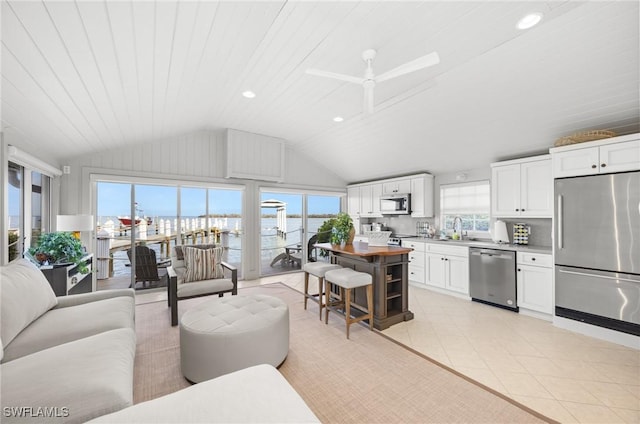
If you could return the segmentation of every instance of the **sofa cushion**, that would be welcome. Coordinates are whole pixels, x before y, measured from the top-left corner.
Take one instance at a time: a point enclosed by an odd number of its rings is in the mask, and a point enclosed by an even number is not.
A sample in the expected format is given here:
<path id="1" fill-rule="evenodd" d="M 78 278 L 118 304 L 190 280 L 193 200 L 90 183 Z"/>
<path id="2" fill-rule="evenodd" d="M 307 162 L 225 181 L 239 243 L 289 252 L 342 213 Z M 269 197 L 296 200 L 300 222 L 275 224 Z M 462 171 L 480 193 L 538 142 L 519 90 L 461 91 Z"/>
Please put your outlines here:
<path id="1" fill-rule="evenodd" d="M 110 331 L 54 347 L 2 364 L 1 399 L 2 409 L 13 407 L 31 407 L 35 409 L 45 407 L 57 407 L 59 414 L 69 416 L 54 418 L 39 418 L 38 422 L 57 422 L 80 423 L 96 417 L 116 411 L 131 405 L 133 401 L 133 372 L 136 343 L 134 330 L 126 328 Z M 2 423 L 23 422 L 34 422 L 33 418 L 29 419 L 3 416 Z"/>
<path id="2" fill-rule="evenodd" d="M 121 328 L 134 328 L 134 319 L 135 299 L 130 296 L 121 296 L 63 308 L 55 308 L 47 312 L 22 331 L 22 333 L 6 346 L 4 362 L 10 361 L 23 356 L 64 343 L 76 340 L 110 330 Z"/>
<path id="3" fill-rule="evenodd" d="M 24 329 L 40 316 L 57 304 L 56 296 L 47 279 L 35 265 L 26 259 L 18 259 L 5 266 L 0 267 L 0 332 L 3 342 L 7 345 Z"/>
<path id="4" fill-rule="evenodd" d="M 183 248 L 186 267 L 185 282 L 199 281 L 219 278 L 223 278 L 224 274 L 221 263 L 223 251 L 221 247 L 210 249 L 201 249 L 190 247 Z"/>
<path id="5" fill-rule="evenodd" d="M 200 281 L 196 283 L 192 283 L 182 284 L 177 286 L 177 294 L 179 298 L 182 298 L 207 294 L 229 291 L 233 289 L 234 285 L 231 279 L 221 278 L 223 279 L 217 279 Z"/>
<path id="6" fill-rule="evenodd" d="M 92 423 L 257 423 L 316 423 L 320 421 L 300 396 L 280 373 L 272 366 L 263 364 L 221 376 L 186 388 L 168 395 L 132 406 L 118 412 L 95 419 Z"/>

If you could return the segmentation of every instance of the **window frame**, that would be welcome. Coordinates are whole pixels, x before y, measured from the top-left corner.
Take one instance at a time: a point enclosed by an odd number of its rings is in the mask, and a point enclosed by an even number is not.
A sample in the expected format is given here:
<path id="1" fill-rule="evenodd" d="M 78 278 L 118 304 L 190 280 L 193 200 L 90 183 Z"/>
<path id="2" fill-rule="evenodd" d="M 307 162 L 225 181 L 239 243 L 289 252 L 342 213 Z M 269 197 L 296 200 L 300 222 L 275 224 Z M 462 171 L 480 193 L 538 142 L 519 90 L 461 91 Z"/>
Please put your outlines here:
<path id="1" fill-rule="evenodd" d="M 489 179 L 470 181 L 460 183 L 440 184 L 440 198 L 439 223 L 441 231 L 445 231 L 448 236 L 454 232 L 452 226 L 447 226 L 448 222 L 447 217 L 456 216 L 473 215 L 474 230 L 465 230 L 463 225 L 463 234 L 468 237 L 479 238 L 490 238 L 491 212 L 491 183 Z M 446 210 L 446 205 L 444 201 L 444 192 L 446 189 L 466 187 L 479 187 L 486 186 L 486 210 L 481 211 L 477 210 L 466 214 L 462 213 L 453 213 Z M 487 230 L 481 230 L 475 229 L 475 222 L 486 220 L 476 217 L 486 215 Z M 463 223 L 468 221 L 463 218 Z"/>

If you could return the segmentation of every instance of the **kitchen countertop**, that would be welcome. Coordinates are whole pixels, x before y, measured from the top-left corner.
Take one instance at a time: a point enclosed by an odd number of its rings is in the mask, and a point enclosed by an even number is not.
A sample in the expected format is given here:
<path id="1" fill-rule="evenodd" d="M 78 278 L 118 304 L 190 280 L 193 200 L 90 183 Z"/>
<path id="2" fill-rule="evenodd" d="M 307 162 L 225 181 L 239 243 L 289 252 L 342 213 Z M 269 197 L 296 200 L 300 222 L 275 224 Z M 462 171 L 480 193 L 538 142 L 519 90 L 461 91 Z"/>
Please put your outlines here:
<path id="1" fill-rule="evenodd" d="M 403 240 L 446 245 L 451 245 L 473 247 L 481 247 L 504 250 L 517 251 L 531 253 L 552 254 L 552 246 L 515 245 L 513 244 L 506 244 L 496 243 L 492 241 L 474 240 L 452 240 L 454 239 L 443 240 L 421 237 L 411 237 L 409 238 L 403 238 Z"/>
<path id="2" fill-rule="evenodd" d="M 397 246 L 369 246 L 368 243 L 354 241 L 353 244 L 349 244 L 342 247 L 341 245 L 326 243 L 314 244 L 315 247 L 338 253 L 341 253 L 350 255 L 363 257 L 382 256 L 391 256 L 411 253 L 410 252 L 414 249 Z"/>

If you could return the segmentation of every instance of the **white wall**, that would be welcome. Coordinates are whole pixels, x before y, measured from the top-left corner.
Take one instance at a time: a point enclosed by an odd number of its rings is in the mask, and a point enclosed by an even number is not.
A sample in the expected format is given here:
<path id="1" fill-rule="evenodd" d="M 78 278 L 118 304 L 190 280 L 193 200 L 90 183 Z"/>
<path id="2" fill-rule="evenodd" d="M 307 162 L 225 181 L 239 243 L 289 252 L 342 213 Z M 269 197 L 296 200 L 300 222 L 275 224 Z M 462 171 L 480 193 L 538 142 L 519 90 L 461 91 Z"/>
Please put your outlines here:
<path id="1" fill-rule="evenodd" d="M 104 152 L 76 157 L 63 164 L 71 166 L 71 174 L 61 176 L 60 213 L 65 214 L 86 213 L 90 211 L 84 209 L 90 206 L 89 192 L 83 186 L 83 171 L 94 173 L 170 179 L 199 181 L 236 184 L 245 184 L 244 180 L 224 178 L 226 168 L 225 130 L 198 132 L 171 139 L 149 143 L 133 144 L 123 148 L 109 150 Z M 285 154 L 285 181 L 279 186 L 294 188 L 305 188 L 323 190 L 345 190 L 346 182 L 311 159 L 302 156 L 287 146 Z M 247 158 L 247 160 L 260 160 L 260 158 Z"/>

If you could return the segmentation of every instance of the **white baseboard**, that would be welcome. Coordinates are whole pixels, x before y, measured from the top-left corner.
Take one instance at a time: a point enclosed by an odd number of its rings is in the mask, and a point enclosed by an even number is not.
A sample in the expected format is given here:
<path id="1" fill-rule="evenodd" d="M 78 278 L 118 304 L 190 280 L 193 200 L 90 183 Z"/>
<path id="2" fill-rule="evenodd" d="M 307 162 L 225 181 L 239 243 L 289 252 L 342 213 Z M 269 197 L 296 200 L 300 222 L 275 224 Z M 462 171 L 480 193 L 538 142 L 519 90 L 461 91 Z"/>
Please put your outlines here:
<path id="1" fill-rule="evenodd" d="M 520 314 L 532 317 L 551 322 L 553 321 L 553 316 L 550 314 L 548 314 L 520 307 L 519 308 L 519 312 Z"/>
<path id="2" fill-rule="evenodd" d="M 412 286 L 436 292 L 442 294 L 453 296 L 462 299 L 471 301 L 471 298 L 467 295 L 453 291 L 432 286 L 409 280 L 408 283 Z"/>
<path id="3" fill-rule="evenodd" d="M 557 327 L 582 334 L 599 339 L 629 347 L 633 349 L 640 350 L 640 337 L 601 327 L 562 317 L 554 316 L 553 319 L 553 325 Z"/>

